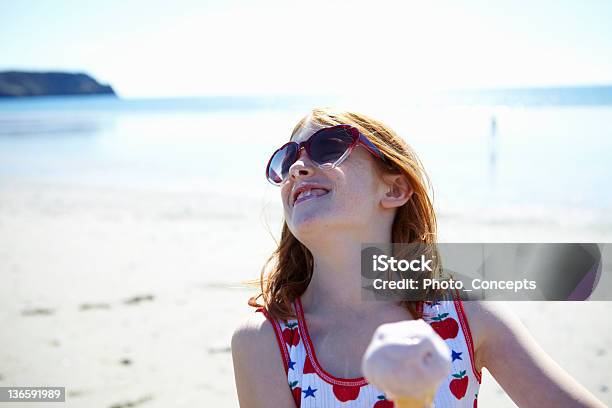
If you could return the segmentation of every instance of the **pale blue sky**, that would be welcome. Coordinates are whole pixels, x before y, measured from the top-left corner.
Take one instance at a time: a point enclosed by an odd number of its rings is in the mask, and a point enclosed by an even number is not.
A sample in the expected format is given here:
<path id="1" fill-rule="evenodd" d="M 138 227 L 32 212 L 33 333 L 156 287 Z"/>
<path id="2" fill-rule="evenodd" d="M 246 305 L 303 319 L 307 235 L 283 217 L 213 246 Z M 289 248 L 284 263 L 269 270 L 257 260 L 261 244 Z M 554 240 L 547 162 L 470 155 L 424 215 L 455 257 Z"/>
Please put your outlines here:
<path id="1" fill-rule="evenodd" d="M 0 0 L 0 70 L 17 69 L 85 71 L 112 85 L 124 97 L 185 96 L 216 94 L 335 93 L 371 93 L 390 94 L 435 88 L 481 88 L 597 84 L 612 84 L 612 0 L 562 1 L 543 0 L 533 1 L 472 0 L 464 1 L 315 1 L 301 2 L 279 1 L 122 1 Z"/>

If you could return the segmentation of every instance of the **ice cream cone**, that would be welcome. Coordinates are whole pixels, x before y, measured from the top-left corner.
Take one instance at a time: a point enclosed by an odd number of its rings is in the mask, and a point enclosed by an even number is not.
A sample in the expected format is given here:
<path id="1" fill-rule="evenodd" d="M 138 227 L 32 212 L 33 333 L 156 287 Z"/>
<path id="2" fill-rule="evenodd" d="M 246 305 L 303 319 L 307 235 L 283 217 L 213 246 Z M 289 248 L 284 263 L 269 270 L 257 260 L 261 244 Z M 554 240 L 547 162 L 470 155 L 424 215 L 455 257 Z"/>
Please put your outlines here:
<path id="1" fill-rule="evenodd" d="M 396 408 L 431 408 L 436 391 L 445 377 L 450 373 L 451 365 L 451 351 L 442 338 L 434 331 L 432 327 L 422 320 L 417 320 L 383 324 L 377 328 L 362 360 L 362 369 L 369 382 L 386 394 L 389 400 L 393 401 Z"/>
<path id="2" fill-rule="evenodd" d="M 433 403 L 434 393 L 424 397 L 419 398 L 409 397 L 399 397 L 393 400 L 395 408 L 428 408 L 433 407 Z"/>

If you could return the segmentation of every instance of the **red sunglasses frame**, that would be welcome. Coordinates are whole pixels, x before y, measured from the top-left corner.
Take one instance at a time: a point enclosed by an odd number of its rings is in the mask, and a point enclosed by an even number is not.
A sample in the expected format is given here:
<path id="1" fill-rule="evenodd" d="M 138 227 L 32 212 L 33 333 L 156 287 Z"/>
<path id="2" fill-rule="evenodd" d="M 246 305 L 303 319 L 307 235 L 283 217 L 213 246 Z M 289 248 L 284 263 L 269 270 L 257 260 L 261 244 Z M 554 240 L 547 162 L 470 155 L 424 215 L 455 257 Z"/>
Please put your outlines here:
<path id="1" fill-rule="evenodd" d="M 319 166 L 330 164 L 334 167 L 341 163 L 350 153 L 354 147 L 360 144 L 373 155 L 389 165 L 388 161 L 382 152 L 356 128 L 350 125 L 342 124 L 321 129 L 312 134 L 308 139 L 300 143 L 293 141 L 286 143 L 275 151 L 271 156 L 266 167 L 266 177 L 269 182 L 277 186 L 281 185 L 282 181 L 279 183 L 274 182 L 269 175 L 270 173 L 270 166 L 276 154 L 290 145 L 297 145 L 296 158 L 299 157 L 301 150 L 305 149 L 310 159 Z M 312 138 L 322 133 L 338 129 L 344 129 L 352 136 L 353 140 L 347 148 L 344 154 L 333 163 L 319 163 L 312 158 L 310 147 Z"/>

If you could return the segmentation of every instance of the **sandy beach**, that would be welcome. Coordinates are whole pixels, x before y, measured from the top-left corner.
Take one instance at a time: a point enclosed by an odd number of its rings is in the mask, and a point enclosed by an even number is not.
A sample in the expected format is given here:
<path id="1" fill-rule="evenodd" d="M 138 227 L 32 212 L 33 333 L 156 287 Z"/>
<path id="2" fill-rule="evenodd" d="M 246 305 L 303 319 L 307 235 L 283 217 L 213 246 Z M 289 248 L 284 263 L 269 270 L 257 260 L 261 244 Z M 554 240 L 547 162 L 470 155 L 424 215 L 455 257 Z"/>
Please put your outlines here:
<path id="1" fill-rule="evenodd" d="M 257 197 L 248 198 L 203 191 L 163 191 L 86 185 L 15 181 L 0 185 L 0 270 L 4 284 L 0 288 L 0 386 L 66 386 L 66 407 L 150 407 L 237 406 L 229 344 L 234 326 L 252 311 L 245 302 L 253 291 L 240 283 L 256 276 L 275 243 L 267 231 L 266 222 L 275 234 L 279 229 L 280 207 Z M 612 321 L 606 317 L 612 312 L 612 304 L 607 302 L 559 303 L 513 303 L 513 307 L 549 355 L 603 401 L 612 405 L 608 368 L 612 363 Z M 611 242 L 612 231 L 528 222 L 520 223 L 479 222 L 440 214 L 440 239 L 447 241 L 509 240 L 563 242 L 564 238 L 594 242 Z M 484 376 L 479 406 L 511 407 L 515 406 L 489 375 Z M 34 403 L 10 406 L 40 406 Z"/>
<path id="2" fill-rule="evenodd" d="M 351 153 L 366 146 L 377 162 L 381 156 L 360 136 L 313 139 L 297 125 L 352 124 L 397 168 L 407 166 L 421 176 L 421 163 L 437 220 L 437 242 L 475 244 L 476 252 L 455 251 L 461 262 L 442 264 L 462 279 L 479 278 L 494 287 L 502 273 L 515 274 L 506 281 L 538 280 L 532 292 L 517 290 L 516 296 L 588 293 L 592 277 L 601 278 L 590 302 L 508 301 L 544 351 L 599 399 L 612 408 L 612 88 L 612 1 L 584 2 L 350 2 L 110 1 L 100 2 L 56 1 L 3 1 L 0 10 L 0 150 L 0 387 L 65 387 L 65 403 L 0 403 L 0 407 L 137 408 L 239 407 L 232 362 L 231 337 L 237 325 L 256 312 L 247 302 L 260 291 L 246 282 L 259 279 L 263 265 L 276 248 L 283 223 L 283 204 L 269 167 L 282 176 L 293 156 L 274 156 L 288 141 L 299 141 L 298 159 L 304 152 L 329 198 L 320 199 L 322 189 L 309 189 L 299 200 L 332 200 L 318 210 L 357 208 L 373 189 L 366 165 Z M 447 389 L 467 407 L 508 408 L 517 406 L 485 369 L 477 401 L 461 366 L 458 371 Z M 594 245 L 543 254 L 547 246 L 529 243 L 600 243 L 603 273 L 568 277 L 574 272 L 592 272 Z M 516 252 L 488 252 L 478 244 L 517 243 Z M 469 352 L 454 346 L 450 359 L 466 363 Z M 320 337 L 313 315 L 313 337 L 325 346 L 340 339 Z M 306 387 L 301 397 L 319 406 L 321 399 Z M 517 353 L 495 344 L 509 362 Z M 357 216 L 380 229 L 367 210 Z M 329 108 L 331 116 L 319 121 L 313 113 Z M 440 327 L 453 323 L 439 312 Z M 472 262 L 473 253 L 492 263 Z M 326 222 L 325 228 L 355 225 Z M 401 199 L 393 186 L 390 202 Z M 417 188 L 413 192 L 422 201 L 425 192 Z M 483 293 L 472 285 L 470 297 Z M 545 398 L 555 391 L 537 390 Z"/>

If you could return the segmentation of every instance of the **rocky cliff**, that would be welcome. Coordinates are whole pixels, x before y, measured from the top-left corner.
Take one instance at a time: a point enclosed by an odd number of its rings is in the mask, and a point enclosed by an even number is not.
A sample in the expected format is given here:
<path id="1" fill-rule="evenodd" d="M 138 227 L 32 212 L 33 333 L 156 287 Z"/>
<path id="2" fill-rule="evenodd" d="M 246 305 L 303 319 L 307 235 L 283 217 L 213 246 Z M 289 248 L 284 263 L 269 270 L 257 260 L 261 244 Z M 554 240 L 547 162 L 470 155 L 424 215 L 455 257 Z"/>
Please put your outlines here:
<path id="1" fill-rule="evenodd" d="M 79 73 L 49 72 L 36 72 L 6 71 L 0 73 L 0 97 L 18 97 L 52 95 L 78 95 L 99 94 L 116 95 L 111 86 L 101 84 L 87 74 Z"/>

